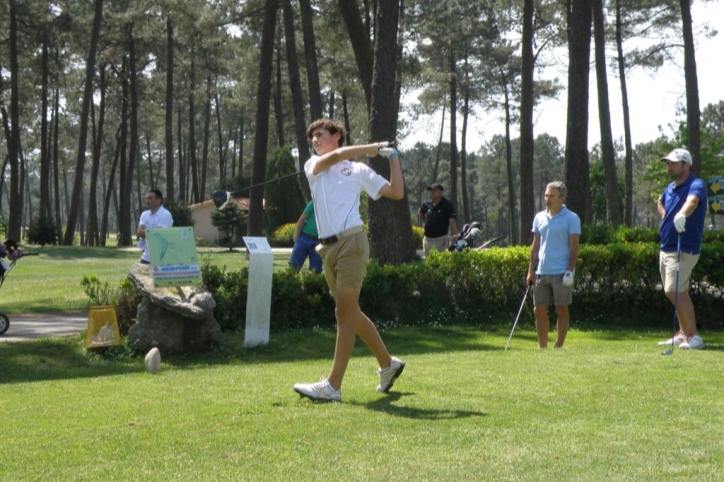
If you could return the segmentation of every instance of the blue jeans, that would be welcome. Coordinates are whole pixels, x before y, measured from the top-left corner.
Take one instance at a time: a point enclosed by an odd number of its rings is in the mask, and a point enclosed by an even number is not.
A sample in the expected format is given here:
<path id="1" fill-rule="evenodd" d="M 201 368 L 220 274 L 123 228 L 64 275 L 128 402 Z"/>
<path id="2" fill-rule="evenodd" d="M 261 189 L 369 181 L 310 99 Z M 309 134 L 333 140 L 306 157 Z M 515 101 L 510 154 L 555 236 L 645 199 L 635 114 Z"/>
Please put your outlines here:
<path id="1" fill-rule="evenodd" d="M 300 269 L 303 265 L 307 257 L 309 257 L 309 269 L 319 273 L 322 271 L 322 259 L 315 249 L 315 247 L 319 244 L 319 240 L 306 235 L 303 232 L 295 241 L 290 260 L 290 265 L 296 269 Z"/>

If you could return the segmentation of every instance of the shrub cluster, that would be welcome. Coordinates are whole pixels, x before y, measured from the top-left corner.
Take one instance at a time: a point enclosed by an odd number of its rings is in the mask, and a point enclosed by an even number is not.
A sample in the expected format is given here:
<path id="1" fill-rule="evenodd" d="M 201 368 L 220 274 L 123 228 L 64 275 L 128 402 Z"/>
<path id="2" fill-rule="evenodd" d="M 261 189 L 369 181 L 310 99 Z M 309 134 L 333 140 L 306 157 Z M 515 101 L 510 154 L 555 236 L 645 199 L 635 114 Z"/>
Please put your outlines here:
<path id="1" fill-rule="evenodd" d="M 294 244 L 294 237 L 296 233 L 296 223 L 289 223 L 280 226 L 274 231 L 271 237 L 270 242 L 272 245 L 282 247 L 292 247 Z"/>
<path id="2" fill-rule="evenodd" d="M 427 260 L 399 266 L 381 266 L 373 262 L 369 266 L 360 297 L 361 308 L 377 323 L 411 325 L 461 324 L 483 326 L 517 311 L 524 293 L 529 254 L 529 247 L 509 247 L 457 253 L 431 253 Z M 612 323 L 657 324 L 669 319 L 671 306 L 662 293 L 658 268 L 658 245 L 653 243 L 617 243 L 606 246 L 596 245 L 582 246 L 576 272 L 576 283 L 572 313 Z M 334 305 L 323 276 L 307 272 L 296 274 L 290 269 L 273 275 L 271 318 L 272 329 L 324 326 L 334 327 Z M 724 282 L 724 244 L 713 243 L 706 245 L 694 274 L 691 289 L 699 323 L 707 327 L 722 322 L 714 315 L 724 309 L 721 293 Z M 204 281 L 218 303 L 214 314 L 224 330 L 244 329 L 245 321 L 248 269 L 229 272 L 213 266 L 204 266 L 203 272 Z"/>
<path id="3" fill-rule="evenodd" d="M 84 292 L 89 299 L 89 306 L 100 306 L 113 305 L 116 309 L 116 315 L 121 335 L 127 335 L 128 331 L 135 321 L 138 306 L 142 300 L 142 296 L 140 292 L 130 280 L 126 279 L 116 286 L 111 285 L 107 282 L 102 282 L 95 274 L 83 276 L 81 282 Z"/>

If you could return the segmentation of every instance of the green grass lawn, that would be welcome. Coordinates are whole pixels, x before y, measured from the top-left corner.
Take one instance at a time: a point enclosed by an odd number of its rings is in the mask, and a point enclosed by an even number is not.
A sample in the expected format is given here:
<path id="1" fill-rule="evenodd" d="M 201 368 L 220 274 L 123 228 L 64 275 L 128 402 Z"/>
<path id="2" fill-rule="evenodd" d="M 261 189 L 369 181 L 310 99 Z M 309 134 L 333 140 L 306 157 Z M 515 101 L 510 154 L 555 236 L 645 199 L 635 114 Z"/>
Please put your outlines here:
<path id="1" fill-rule="evenodd" d="M 78 311 L 87 309 L 88 299 L 84 293 L 80 283 L 84 275 L 95 274 L 104 282 L 116 284 L 126 278 L 131 264 L 139 261 L 141 252 L 135 248 L 56 247 L 26 248 L 26 250 L 41 254 L 21 258 L 8 276 L 0 291 L 0 312 L 11 313 L 40 313 Z M 249 265 L 243 250 L 230 251 L 223 248 L 199 248 L 198 252 L 202 262 L 206 262 L 233 270 Z M 290 254 L 274 254 L 274 270 L 287 269 Z"/>
<path id="2" fill-rule="evenodd" d="M 240 334 L 227 334 L 221 347 L 202 356 L 166 358 L 158 375 L 146 374 L 141 357 L 85 355 L 80 337 L 0 344 L 1 480 L 286 481 L 604 481 L 720 481 L 724 472 L 724 405 L 722 387 L 724 332 L 705 332 L 706 350 L 662 356 L 657 343 L 667 332 L 573 329 L 563 350 L 536 350 L 535 334 L 529 325 L 518 328 L 508 351 L 503 353 L 508 327 L 486 331 L 468 328 L 392 328 L 382 333 L 391 351 L 409 364 L 389 395 L 376 394 L 375 360 L 359 343 L 342 388 L 342 404 L 318 404 L 298 397 L 291 389 L 294 382 L 314 382 L 329 372 L 335 332 L 330 329 L 272 333 L 270 346 L 242 349 Z"/>

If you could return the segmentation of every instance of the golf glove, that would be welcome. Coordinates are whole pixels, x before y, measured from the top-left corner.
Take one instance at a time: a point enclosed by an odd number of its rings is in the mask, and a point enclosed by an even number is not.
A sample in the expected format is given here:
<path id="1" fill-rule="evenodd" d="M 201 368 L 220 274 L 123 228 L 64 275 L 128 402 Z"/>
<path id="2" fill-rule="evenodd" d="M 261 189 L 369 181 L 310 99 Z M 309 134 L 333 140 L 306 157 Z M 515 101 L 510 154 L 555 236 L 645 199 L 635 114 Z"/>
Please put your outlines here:
<path id="1" fill-rule="evenodd" d="M 378 145 L 378 154 L 385 157 L 389 160 L 391 160 L 399 154 L 393 146 L 395 144 L 388 142 L 384 142 L 379 144 Z"/>
<path id="2" fill-rule="evenodd" d="M 574 271 L 566 271 L 563 277 L 562 282 L 563 286 L 572 286 L 574 281 Z"/>
<path id="3" fill-rule="evenodd" d="M 682 213 L 680 212 L 675 215 L 673 223 L 675 228 L 676 229 L 678 233 L 683 233 L 685 230 L 686 216 Z"/>

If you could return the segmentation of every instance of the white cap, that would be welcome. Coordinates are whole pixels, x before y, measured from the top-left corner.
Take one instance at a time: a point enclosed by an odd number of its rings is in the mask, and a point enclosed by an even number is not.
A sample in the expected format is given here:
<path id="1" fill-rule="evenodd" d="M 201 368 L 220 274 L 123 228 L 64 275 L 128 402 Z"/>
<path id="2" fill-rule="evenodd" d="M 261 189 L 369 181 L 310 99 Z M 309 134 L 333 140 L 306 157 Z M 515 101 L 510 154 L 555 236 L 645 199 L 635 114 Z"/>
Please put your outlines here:
<path id="1" fill-rule="evenodd" d="M 661 161 L 682 162 L 686 162 L 691 165 L 692 163 L 692 158 L 690 154 L 687 150 L 681 148 L 677 148 L 672 151 L 665 157 L 661 158 Z"/>

